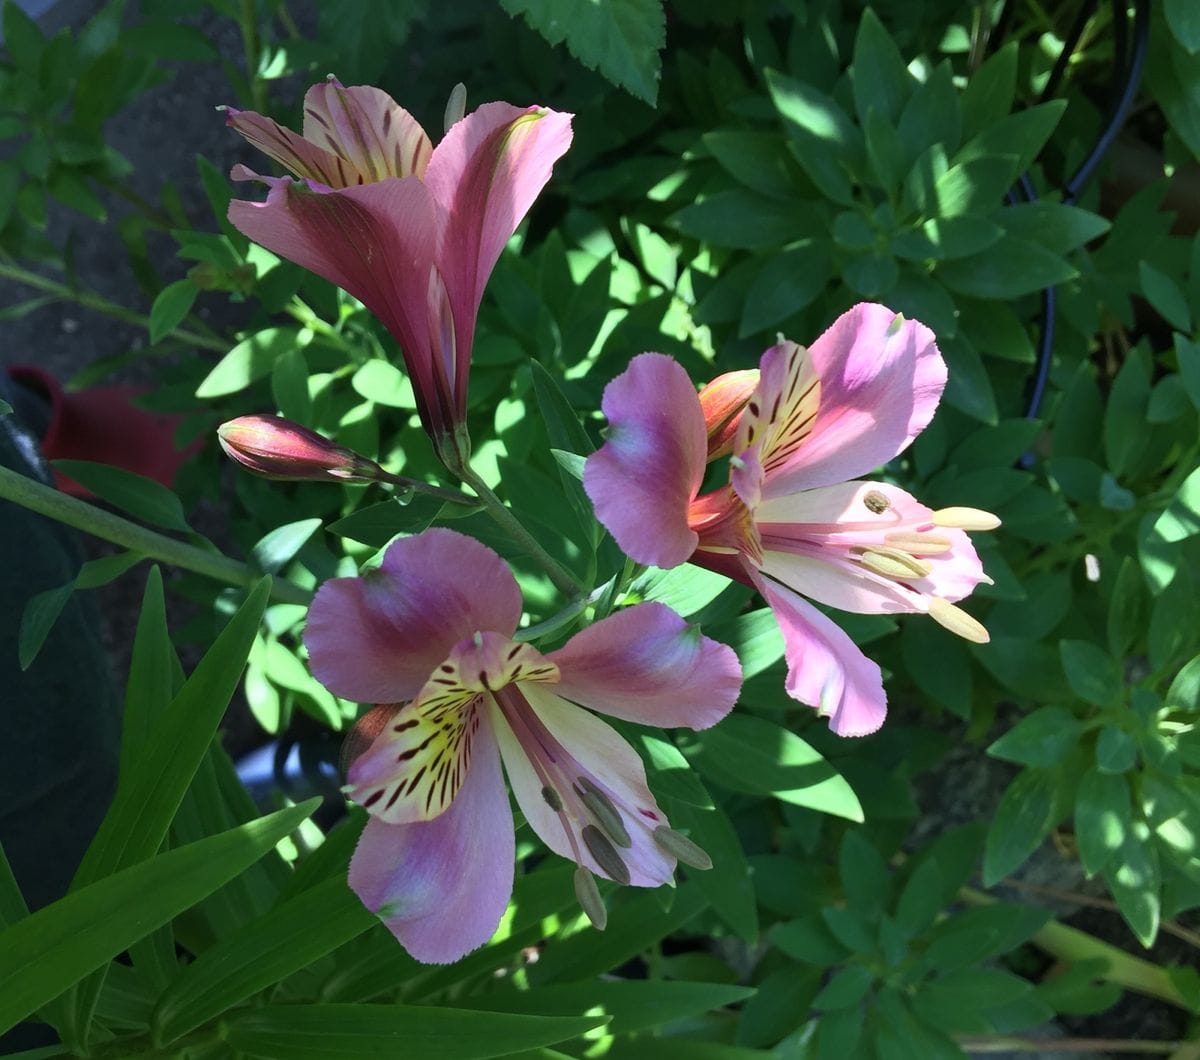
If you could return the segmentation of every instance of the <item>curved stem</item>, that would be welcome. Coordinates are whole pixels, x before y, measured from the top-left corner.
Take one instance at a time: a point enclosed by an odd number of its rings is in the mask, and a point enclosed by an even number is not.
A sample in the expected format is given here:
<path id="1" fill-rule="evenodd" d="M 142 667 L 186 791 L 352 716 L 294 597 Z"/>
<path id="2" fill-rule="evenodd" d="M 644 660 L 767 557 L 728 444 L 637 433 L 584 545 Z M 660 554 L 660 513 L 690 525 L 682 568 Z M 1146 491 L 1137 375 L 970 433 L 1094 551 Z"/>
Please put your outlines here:
<path id="1" fill-rule="evenodd" d="M 539 564 L 556 587 L 568 597 L 574 598 L 582 595 L 582 589 L 569 572 L 543 548 L 483 480 L 464 461 L 457 467 L 451 468 L 475 493 L 489 514 L 498 525 L 513 537 L 516 543 L 534 560 Z"/>
<path id="2" fill-rule="evenodd" d="M 393 474 L 381 469 L 376 481 L 382 482 L 405 489 L 423 493 L 449 503 L 476 508 L 480 507 L 478 500 L 456 490 L 437 486 L 415 478 Z"/>
<path id="3" fill-rule="evenodd" d="M 997 1035 L 993 1036 L 963 1036 L 955 1039 L 966 1053 L 979 1054 L 1010 1052 L 1025 1052 L 1042 1054 L 1046 1052 L 1115 1053 L 1169 1055 L 1188 1043 L 1181 1041 L 1084 1038 L 1045 1038 L 1039 1039 Z"/>
<path id="4" fill-rule="evenodd" d="M 0 263 L 0 278 L 6 278 L 46 292 L 57 298 L 75 303 L 132 324 L 149 329 L 150 318 L 91 292 L 73 290 L 67 286 L 11 264 Z M 227 354 L 230 347 L 228 342 L 196 333 L 182 328 L 176 328 L 170 334 L 174 337 L 195 346 Z"/>
<path id="5" fill-rule="evenodd" d="M 213 553 L 148 529 L 107 511 L 46 486 L 0 465 L 0 499 L 9 500 L 33 511 L 151 558 L 235 586 L 251 586 L 260 579 L 261 573 L 220 553 Z M 271 596 L 280 602 L 307 604 L 313 599 L 311 591 L 285 579 L 273 578 Z"/>

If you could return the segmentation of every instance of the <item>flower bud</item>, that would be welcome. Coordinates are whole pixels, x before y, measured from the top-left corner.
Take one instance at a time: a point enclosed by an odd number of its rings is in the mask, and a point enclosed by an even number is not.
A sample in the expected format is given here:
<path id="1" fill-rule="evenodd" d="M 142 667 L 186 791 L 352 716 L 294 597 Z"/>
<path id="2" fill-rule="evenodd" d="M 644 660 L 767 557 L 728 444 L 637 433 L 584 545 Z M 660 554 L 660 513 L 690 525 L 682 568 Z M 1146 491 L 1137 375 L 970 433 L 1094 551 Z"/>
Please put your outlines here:
<path id="1" fill-rule="evenodd" d="M 759 372 L 756 368 L 725 373 L 708 383 L 698 394 L 705 421 L 708 441 L 708 451 L 707 458 L 709 462 L 731 453 L 742 410 L 759 383 Z"/>
<path id="2" fill-rule="evenodd" d="M 376 481 L 385 480 L 387 476 L 376 463 L 345 447 L 338 445 L 309 429 L 281 417 L 269 415 L 250 415 L 236 418 L 221 425 L 217 432 L 220 444 L 228 456 L 252 472 L 271 479 L 288 480 L 345 480 Z"/>

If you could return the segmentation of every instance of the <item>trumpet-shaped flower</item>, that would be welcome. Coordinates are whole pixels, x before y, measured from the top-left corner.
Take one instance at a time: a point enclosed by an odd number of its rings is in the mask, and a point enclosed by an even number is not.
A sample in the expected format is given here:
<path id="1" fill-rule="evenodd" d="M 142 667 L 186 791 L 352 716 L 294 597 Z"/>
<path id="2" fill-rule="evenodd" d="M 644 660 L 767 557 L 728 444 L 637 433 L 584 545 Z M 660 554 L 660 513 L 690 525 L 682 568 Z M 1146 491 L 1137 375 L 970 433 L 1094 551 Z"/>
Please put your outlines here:
<path id="1" fill-rule="evenodd" d="M 991 514 L 963 508 L 932 511 L 903 490 L 881 482 L 856 481 L 903 450 L 931 420 L 946 382 L 947 370 L 929 329 L 875 304 L 860 304 L 842 315 L 808 350 L 784 339 L 763 353 L 757 385 L 751 390 L 741 372 L 713 383 L 699 395 L 680 364 L 659 353 L 640 354 L 605 390 L 602 408 L 609 421 L 606 443 L 586 461 L 584 484 L 599 518 L 628 555 L 642 563 L 668 568 L 689 560 L 757 588 L 774 612 L 784 635 L 788 694 L 818 709 L 840 735 L 865 735 L 881 726 L 887 708 L 880 669 L 810 599 L 841 610 L 864 613 L 924 612 L 968 640 L 987 641 L 984 627 L 954 604 L 987 578 L 964 530 L 990 530 L 999 524 Z M 729 485 L 699 496 L 710 448 L 718 453 L 728 442 L 731 418 L 734 422 Z"/>
<path id="2" fill-rule="evenodd" d="M 594 712 L 654 726 L 707 728 L 731 710 L 740 688 L 741 672 L 733 651 L 702 636 L 664 605 L 647 603 L 614 613 L 547 654 L 512 638 L 522 610 L 521 594 L 507 565 L 487 547 L 454 531 L 437 528 L 392 544 L 376 571 L 324 583 L 310 609 L 305 638 L 315 676 L 332 691 L 346 698 L 398 706 L 370 716 L 367 745 L 348 767 L 346 791 L 371 815 L 350 865 L 350 885 L 417 960 L 450 962 L 489 940 L 506 908 L 513 882 L 514 828 L 501 771 L 501 761 L 526 820 L 551 850 L 577 863 L 577 892 L 590 917 L 602 924 L 603 910 L 592 874 L 634 886 L 657 886 L 671 880 L 677 859 L 705 868 L 706 855 L 671 827 L 650 793 L 639 755 Z"/>
<path id="3" fill-rule="evenodd" d="M 226 108 L 227 123 L 296 178 L 262 176 L 239 164 L 231 172 L 235 180 L 258 180 L 270 186 L 266 202 L 233 201 L 228 219 L 249 238 L 333 282 L 363 302 L 387 327 L 399 343 L 413 383 L 419 415 L 441 453 L 465 418 L 469 366 L 477 315 L 485 283 L 502 250 L 571 142 L 570 115 L 535 106 L 520 108 L 501 102 L 487 103 L 452 125 L 436 148 L 413 117 L 380 89 L 366 86 L 346 87 L 332 78 L 311 88 L 305 96 L 302 136 L 257 113 Z"/>

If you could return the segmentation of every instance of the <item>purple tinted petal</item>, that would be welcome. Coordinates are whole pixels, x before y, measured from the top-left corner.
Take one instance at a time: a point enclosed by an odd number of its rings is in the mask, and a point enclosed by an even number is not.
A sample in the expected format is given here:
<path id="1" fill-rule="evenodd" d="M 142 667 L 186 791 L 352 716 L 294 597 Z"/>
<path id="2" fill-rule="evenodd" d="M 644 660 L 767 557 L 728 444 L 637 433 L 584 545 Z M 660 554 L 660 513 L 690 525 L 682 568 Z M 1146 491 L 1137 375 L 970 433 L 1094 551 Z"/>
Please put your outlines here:
<path id="1" fill-rule="evenodd" d="M 245 235 L 275 253 L 314 272 L 358 298 L 387 326 L 401 346 L 425 424 L 429 430 L 455 419 L 436 383 L 435 358 L 440 337 L 431 332 L 429 303 L 437 228 L 434 206 L 425 187 L 415 178 L 393 179 L 332 191 L 320 191 L 291 181 L 266 179 L 272 188 L 265 203 L 234 200 L 229 207 L 229 220 Z"/>
<path id="2" fill-rule="evenodd" d="M 484 717 L 467 779 L 448 810 L 434 820 L 394 826 L 375 819 L 368 821 L 349 868 L 349 885 L 416 959 L 428 963 L 450 963 L 487 942 L 495 932 L 511 895 L 515 852 L 513 825 L 495 742 L 488 720 Z"/>
<path id="3" fill-rule="evenodd" d="M 370 86 L 345 87 L 333 78 L 310 87 L 304 98 L 304 138 L 347 160 L 368 181 L 377 181 L 389 176 L 423 176 L 433 147 L 419 123 L 384 91 Z"/>
<path id="4" fill-rule="evenodd" d="M 657 353 L 644 353 L 632 359 L 629 368 L 606 386 L 601 407 L 609 422 L 606 443 L 586 460 L 583 483 L 600 522 L 611 532 L 624 552 L 639 563 L 671 568 L 686 561 L 698 544 L 698 535 L 688 527 L 688 507 L 697 494 L 704 474 L 707 446 L 703 412 L 695 390 L 685 370 L 671 358 Z"/>
<path id="5" fill-rule="evenodd" d="M 361 173 L 335 152 L 331 152 L 282 126 L 270 118 L 255 112 L 226 108 L 226 123 L 252 144 L 297 177 L 313 179 L 331 188 L 340 188 L 361 183 Z M 235 180 L 246 179 L 239 171 L 248 172 L 245 167 L 235 166 L 233 176 Z"/>
<path id="6" fill-rule="evenodd" d="M 819 715 L 828 717 L 832 731 L 842 736 L 861 736 L 875 732 L 882 724 L 887 710 L 880 668 L 867 658 L 842 629 L 796 593 L 764 577 L 758 577 L 758 587 L 775 615 L 784 638 L 788 673 L 785 687 L 791 697 L 816 708 Z"/>
<path id="7" fill-rule="evenodd" d="M 550 177 L 553 165 L 571 145 L 571 115 L 537 107 L 519 108 L 503 102 L 487 103 L 455 124 L 435 148 L 423 180 L 442 211 L 438 258 L 453 312 L 459 366 L 455 376 L 458 400 L 465 401 L 467 372 L 477 313 L 485 284 L 503 248 Z"/>
<path id="8" fill-rule="evenodd" d="M 919 322 L 904 319 L 883 305 L 862 303 L 845 312 L 807 351 L 820 381 L 819 412 L 810 434 L 788 459 L 768 476 L 765 492 L 768 498 L 853 478 L 870 472 L 903 451 L 933 417 L 948 374 L 932 332 Z"/>
<path id="9" fill-rule="evenodd" d="M 553 691 L 562 697 L 611 716 L 659 727 L 707 728 L 723 718 L 734 706 L 741 686 L 741 667 L 733 650 L 704 636 L 662 603 L 649 602 L 620 611 L 581 631 L 548 657 L 560 667 L 561 679 Z"/>
<path id="10" fill-rule="evenodd" d="M 335 694 L 362 702 L 396 702 L 414 697 L 457 643 L 478 631 L 511 635 L 521 615 L 522 597 L 510 570 L 500 557 L 476 540 L 446 529 L 432 529 L 416 536 L 396 541 L 389 548 L 380 567 L 357 578 L 328 580 L 321 588 L 310 609 L 304 637 L 314 675 Z"/>
<path id="11" fill-rule="evenodd" d="M 582 831 L 598 824 L 577 795 L 584 787 L 581 777 L 602 791 L 619 813 L 629 838 L 629 847 L 611 844 L 628 870 L 631 886 L 658 886 L 672 879 L 676 860 L 654 844 L 653 829 L 668 823 L 647 787 L 644 767 L 638 754 L 611 727 L 583 709 L 565 701 L 544 686 L 524 686 L 520 689 L 527 706 L 550 734 L 550 742 L 558 744 L 553 763 L 546 764 L 543 743 L 528 748 L 498 709 L 493 707 L 492 721 L 513 793 L 531 827 L 552 851 L 606 878 L 614 878 L 592 855 Z M 554 787 L 563 811 L 553 808 L 544 794 L 546 769 L 556 770 Z M 542 774 L 531 765 L 530 754 L 541 759 Z"/>

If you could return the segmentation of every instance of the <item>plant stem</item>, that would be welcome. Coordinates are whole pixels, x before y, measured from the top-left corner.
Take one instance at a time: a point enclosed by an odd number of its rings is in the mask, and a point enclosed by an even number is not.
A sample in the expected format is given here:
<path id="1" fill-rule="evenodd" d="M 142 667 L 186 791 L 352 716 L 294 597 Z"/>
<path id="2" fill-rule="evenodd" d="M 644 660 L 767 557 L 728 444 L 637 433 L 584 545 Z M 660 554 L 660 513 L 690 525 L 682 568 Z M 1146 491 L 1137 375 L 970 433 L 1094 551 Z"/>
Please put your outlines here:
<path id="1" fill-rule="evenodd" d="M 85 532 L 165 563 L 188 570 L 227 584 L 241 587 L 255 584 L 262 575 L 248 566 L 219 553 L 213 553 L 148 529 L 107 511 L 46 486 L 7 468 L 0 467 L 0 497 Z M 311 601 L 312 592 L 285 579 L 273 578 L 271 596 L 280 602 L 306 604 Z"/>
<path id="2" fill-rule="evenodd" d="M 473 498 L 459 491 L 434 485 L 418 479 L 393 474 L 380 468 L 380 475 L 376 480 L 405 489 L 423 493 L 449 503 L 476 508 L 480 506 L 477 498 Z"/>
<path id="3" fill-rule="evenodd" d="M 573 577 L 536 540 L 479 476 L 464 462 L 451 469 L 474 491 L 493 520 L 503 529 L 512 536 L 517 544 L 542 567 L 555 586 L 568 597 L 575 598 L 582 595 L 582 590 Z"/>
<path id="4" fill-rule="evenodd" d="M 266 98 L 263 84 L 257 74 L 259 63 L 259 43 L 255 0 L 240 0 L 239 25 L 242 38 L 246 70 L 247 83 L 249 87 L 252 108 L 260 113 L 266 110 Z"/>
<path id="5" fill-rule="evenodd" d="M 1106 962 L 1108 967 L 1102 974 L 1104 979 L 1139 993 L 1166 1001 L 1190 1012 L 1192 1008 L 1176 988 L 1163 968 L 1149 961 L 1130 955 L 1120 948 L 1104 942 L 1087 933 L 1056 921 L 1052 920 L 1032 936 L 1030 941 L 1049 955 L 1066 960 L 1100 959 Z M 959 897 L 972 905 L 992 905 L 997 899 L 983 892 L 964 887 L 959 892 Z"/>
<path id="6" fill-rule="evenodd" d="M 6 278 L 46 292 L 60 299 L 74 302 L 86 308 L 101 312 L 125 322 L 149 329 L 149 317 L 136 312 L 91 292 L 73 290 L 65 285 L 19 267 L 5 263 L 0 263 L 0 278 Z M 174 337 L 195 346 L 225 353 L 229 351 L 229 343 L 177 327 L 170 334 Z"/>
<path id="7" fill-rule="evenodd" d="M 1043 1053 L 1047 1051 L 1060 1052 L 1095 1052 L 1167 1055 L 1190 1043 L 1180 1041 L 1085 1038 L 1048 1038 L 1038 1039 L 1003 1036 L 983 1036 L 959 1037 L 955 1039 L 965 1052 L 979 1054 L 1006 1052 L 1020 1052 Z"/>

